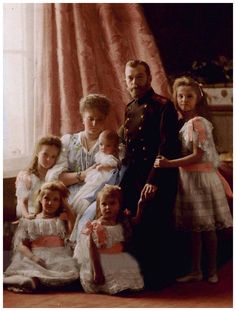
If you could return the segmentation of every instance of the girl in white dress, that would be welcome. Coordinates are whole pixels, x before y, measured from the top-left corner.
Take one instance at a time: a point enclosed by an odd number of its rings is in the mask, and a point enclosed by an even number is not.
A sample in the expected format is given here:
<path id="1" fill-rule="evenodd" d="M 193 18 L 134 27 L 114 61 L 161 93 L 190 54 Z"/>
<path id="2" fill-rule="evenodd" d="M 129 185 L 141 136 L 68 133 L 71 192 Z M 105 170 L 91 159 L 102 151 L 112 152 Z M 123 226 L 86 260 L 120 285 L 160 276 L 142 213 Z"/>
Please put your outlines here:
<path id="1" fill-rule="evenodd" d="M 203 279 L 201 264 L 202 240 L 204 240 L 206 247 L 208 261 L 207 270 L 209 283 L 214 283 L 218 282 L 217 268 L 217 239 L 216 230 L 232 227 L 232 219 L 226 195 L 232 196 L 231 190 L 225 179 L 219 173 L 217 169 L 219 161 L 213 138 L 212 131 L 213 127 L 210 121 L 207 120 L 207 101 L 201 88 L 196 81 L 188 77 L 181 77 L 176 79 L 173 85 L 173 90 L 174 100 L 177 110 L 185 122 L 179 133 L 182 144 L 182 151 L 183 157 L 178 159 L 170 160 L 160 156 L 155 160 L 154 167 L 166 168 L 179 167 L 180 180 L 175 210 L 176 227 L 181 230 L 190 231 L 192 234 L 192 268 L 190 273 L 176 280 L 180 282 L 199 281 Z"/>
<path id="2" fill-rule="evenodd" d="M 126 237 L 129 231 L 122 218 L 121 203 L 121 190 L 118 186 L 110 185 L 106 185 L 98 194 L 97 199 L 97 216 L 96 220 L 87 223 L 81 232 L 79 241 L 74 252 L 74 256 L 78 261 L 80 268 L 80 281 L 85 291 L 90 293 L 101 292 L 109 294 L 114 294 L 126 290 L 141 290 L 144 285 L 143 279 L 139 267 L 138 262 L 128 253 L 124 251 L 124 246 L 127 241 Z M 140 217 L 141 213 L 141 203 L 136 216 L 135 222 Z"/>
<path id="3" fill-rule="evenodd" d="M 83 186 L 79 190 L 71 202 L 72 207 L 75 212 L 77 216 L 75 226 L 71 236 L 71 240 L 75 242 L 77 235 L 77 225 L 81 217 L 87 208 L 91 204 L 89 199 L 93 193 L 94 193 L 109 180 L 114 170 L 118 170 L 120 165 L 119 154 L 119 138 L 118 134 L 114 131 L 110 130 L 103 130 L 99 136 L 99 150 L 95 157 L 95 164 L 90 167 L 87 171 L 86 177 Z"/>
<path id="4" fill-rule="evenodd" d="M 27 170 L 20 171 L 17 176 L 16 183 L 16 191 L 17 201 L 16 214 L 19 218 L 22 216 L 29 219 L 35 218 L 36 211 L 35 200 L 37 193 L 41 186 L 45 181 L 45 177 L 49 169 L 53 167 L 56 162 L 61 150 L 62 145 L 59 137 L 53 136 L 45 136 L 40 139 L 37 144 L 35 150 L 31 165 Z"/>
<path id="5" fill-rule="evenodd" d="M 46 183 L 42 186 L 37 198 L 40 210 L 34 219 L 21 218 L 14 238 L 14 248 L 15 252 L 11 263 L 4 273 L 4 277 L 3 281 L 5 286 L 10 290 L 22 292 L 29 292 L 35 290 L 39 285 L 48 286 L 59 286 L 68 284 L 78 279 L 79 275 L 78 267 L 76 262 L 72 257 L 71 249 L 66 244 L 66 238 L 73 228 L 74 218 L 73 214 L 67 202 L 69 192 L 62 182 L 57 181 Z"/>

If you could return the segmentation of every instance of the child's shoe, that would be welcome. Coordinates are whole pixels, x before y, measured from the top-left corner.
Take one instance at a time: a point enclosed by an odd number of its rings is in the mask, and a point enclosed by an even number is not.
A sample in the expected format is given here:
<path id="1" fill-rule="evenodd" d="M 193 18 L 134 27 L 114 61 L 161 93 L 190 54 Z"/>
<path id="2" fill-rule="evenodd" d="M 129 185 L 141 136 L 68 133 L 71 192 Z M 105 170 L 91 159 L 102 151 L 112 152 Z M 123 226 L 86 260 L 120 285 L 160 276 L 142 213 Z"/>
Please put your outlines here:
<path id="1" fill-rule="evenodd" d="M 208 277 L 208 282 L 214 284 L 218 282 L 219 281 L 217 273 L 213 274 L 213 275 Z"/>
<path id="2" fill-rule="evenodd" d="M 195 282 L 200 281 L 204 278 L 203 277 L 201 272 L 195 273 L 197 272 L 193 272 L 191 273 L 190 273 L 182 277 L 177 278 L 176 281 L 179 282 Z"/>

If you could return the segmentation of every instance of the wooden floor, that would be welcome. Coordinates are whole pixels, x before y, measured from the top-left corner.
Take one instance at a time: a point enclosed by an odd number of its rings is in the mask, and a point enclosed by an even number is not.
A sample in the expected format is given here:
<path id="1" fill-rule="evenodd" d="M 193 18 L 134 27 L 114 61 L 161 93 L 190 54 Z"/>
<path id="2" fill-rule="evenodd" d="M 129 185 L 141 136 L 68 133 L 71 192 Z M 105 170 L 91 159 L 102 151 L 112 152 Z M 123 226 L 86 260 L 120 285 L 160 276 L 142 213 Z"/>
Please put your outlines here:
<path id="1" fill-rule="evenodd" d="M 111 296 L 100 294 L 86 294 L 80 289 L 79 291 L 71 290 L 49 291 L 49 292 L 30 294 L 21 294 L 10 292 L 4 290 L 3 295 L 3 307 L 6 308 L 89 308 L 101 308 L 105 307 L 112 308 L 184 308 L 224 308 L 233 308 L 233 261 L 230 259 L 220 268 L 219 273 L 220 282 L 216 284 L 210 284 L 206 281 L 194 283 L 182 284 L 176 283 L 164 289 L 157 291 L 145 291 L 133 294 L 125 294 L 118 296 Z"/>

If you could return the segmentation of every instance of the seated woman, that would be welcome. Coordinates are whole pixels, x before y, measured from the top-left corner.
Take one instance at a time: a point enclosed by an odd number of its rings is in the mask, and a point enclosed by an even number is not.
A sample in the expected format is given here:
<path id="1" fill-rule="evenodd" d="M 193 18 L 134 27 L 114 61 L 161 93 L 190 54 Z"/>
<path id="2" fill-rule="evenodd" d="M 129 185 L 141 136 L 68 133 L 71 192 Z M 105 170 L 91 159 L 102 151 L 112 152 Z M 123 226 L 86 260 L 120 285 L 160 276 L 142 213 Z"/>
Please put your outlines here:
<path id="1" fill-rule="evenodd" d="M 99 143 L 98 138 L 100 134 L 104 129 L 104 125 L 110 111 L 110 101 L 104 95 L 96 94 L 90 94 L 81 99 L 80 104 L 80 112 L 84 126 L 84 130 L 78 133 L 64 135 L 61 139 L 63 147 L 59 158 L 56 164 L 47 173 L 45 181 L 60 180 L 70 189 L 69 203 L 72 203 L 76 195 L 84 184 L 85 179 L 93 164 L 95 164 L 95 156 L 99 149 Z M 93 219 L 95 217 L 96 209 L 95 203 L 91 205 L 85 212 L 80 221 L 83 223 Z M 120 176 L 120 172 L 113 173 L 107 183 L 118 184 L 121 178 Z M 96 198 L 95 193 L 91 193 L 90 197 L 87 197 L 90 203 L 94 202 Z M 80 228 L 80 224 L 78 224 L 78 228 Z"/>

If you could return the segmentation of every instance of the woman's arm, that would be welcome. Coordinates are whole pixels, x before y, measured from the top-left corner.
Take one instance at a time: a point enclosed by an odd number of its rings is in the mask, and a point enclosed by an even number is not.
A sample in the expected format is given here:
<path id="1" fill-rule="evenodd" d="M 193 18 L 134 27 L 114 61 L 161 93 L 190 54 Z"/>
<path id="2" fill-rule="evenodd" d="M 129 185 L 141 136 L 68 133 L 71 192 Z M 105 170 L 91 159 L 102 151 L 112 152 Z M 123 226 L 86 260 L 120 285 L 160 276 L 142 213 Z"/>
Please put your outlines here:
<path id="1" fill-rule="evenodd" d="M 88 172 L 96 167 L 96 163 L 85 170 L 80 172 L 62 172 L 59 176 L 59 180 L 63 182 L 66 186 L 68 186 L 79 183 L 83 183 L 85 179 Z"/>
<path id="2" fill-rule="evenodd" d="M 170 160 L 169 160 L 164 157 L 157 157 L 154 163 L 154 167 L 157 168 L 168 168 L 179 167 L 188 165 L 198 163 L 200 162 L 204 153 L 205 152 L 194 144 L 193 145 L 193 153 L 187 156 L 181 158 Z"/>
<path id="3" fill-rule="evenodd" d="M 92 233 L 90 233 L 89 239 L 90 255 L 92 263 L 93 275 L 94 284 L 101 285 L 105 283 L 105 279 L 102 268 L 100 260 L 100 255 L 98 251 L 97 247 L 94 242 L 92 237 Z"/>

